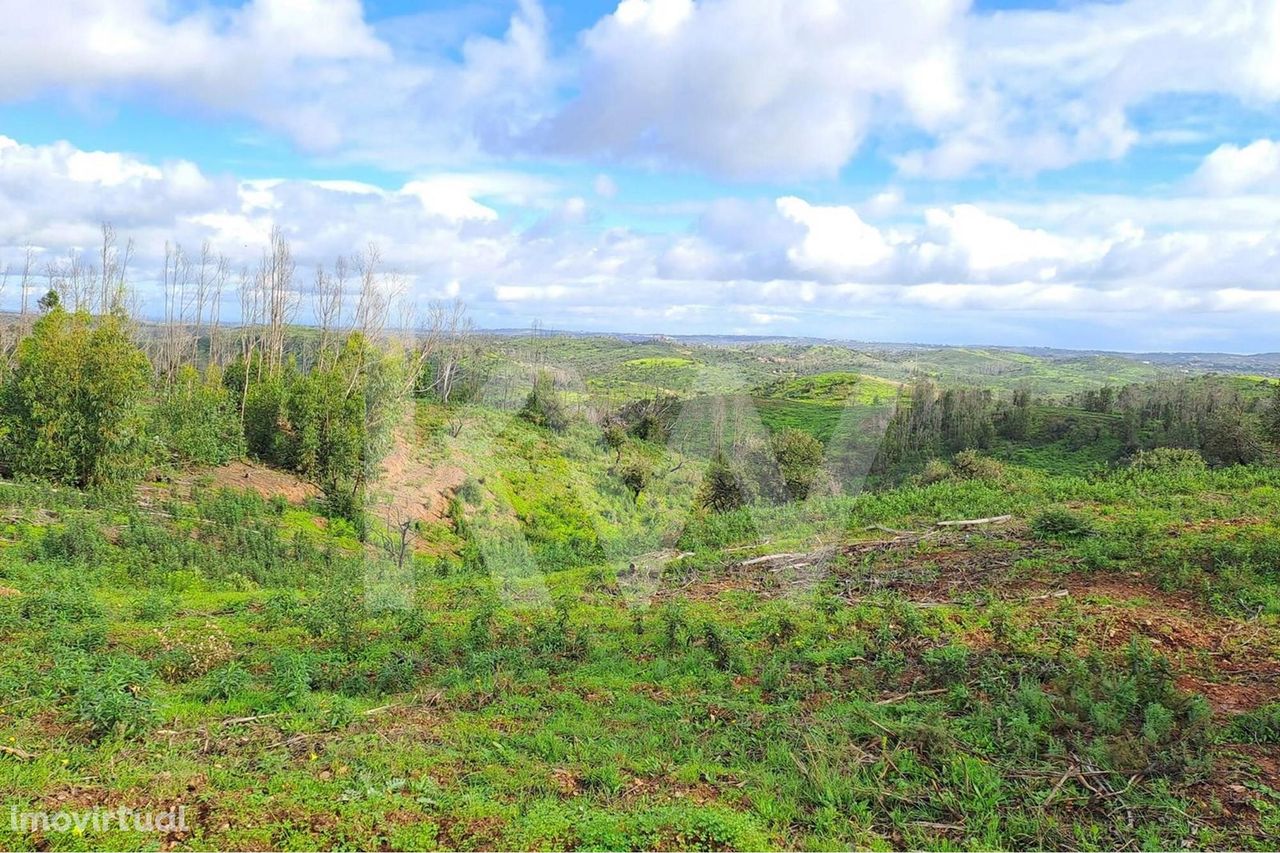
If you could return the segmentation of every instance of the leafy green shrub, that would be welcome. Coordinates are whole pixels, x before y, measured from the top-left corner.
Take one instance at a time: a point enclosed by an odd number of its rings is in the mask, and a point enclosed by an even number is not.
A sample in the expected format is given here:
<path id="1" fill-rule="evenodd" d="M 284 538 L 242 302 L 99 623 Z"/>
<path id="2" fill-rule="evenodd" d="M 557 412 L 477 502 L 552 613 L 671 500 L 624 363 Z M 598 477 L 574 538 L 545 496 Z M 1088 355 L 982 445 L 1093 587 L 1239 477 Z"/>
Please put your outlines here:
<path id="1" fill-rule="evenodd" d="M 952 469 L 955 476 L 962 479 L 993 481 L 999 481 L 1005 478 L 1005 470 L 1003 465 L 997 461 L 972 450 L 962 450 L 954 456 L 952 462 Z"/>
<path id="2" fill-rule="evenodd" d="M 56 525 L 48 528 L 39 543 L 38 553 L 42 559 L 52 561 L 82 562 L 95 562 L 108 546 L 106 540 L 98 526 L 89 520 L 77 517 L 73 518 L 63 525 Z"/>
<path id="3" fill-rule="evenodd" d="M 1140 450 L 1130 459 L 1129 469 L 1136 472 L 1151 472 L 1192 474 L 1205 471 L 1207 467 L 1205 460 L 1199 451 L 1193 449 L 1170 447 L 1161 447 L 1150 450 Z"/>
<path id="4" fill-rule="evenodd" d="M 144 732 L 156 723 L 157 709 L 149 694 L 152 675 L 146 664 L 136 658 L 118 656 L 111 658 L 103 669 L 89 676 L 79 687 L 73 700 L 73 713 L 78 720 L 88 724 L 91 733 L 98 738 L 113 734 L 127 737 Z"/>
<path id="5" fill-rule="evenodd" d="M 1064 508 L 1050 508 L 1039 513 L 1032 519 L 1030 526 L 1034 534 L 1040 539 L 1077 539 L 1092 535 L 1094 531 L 1092 523 L 1084 516 Z"/>
<path id="6" fill-rule="evenodd" d="M 272 659 L 271 677 L 273 691 L 282 702 L 289 706 L 297 707 L 303 705 L 310 698 L 313 674 L 312 662 L 307 654 L 293 650 L 286 650 L 278 653 Z"/>
<path id="7" fill-rule="evenodd" d="M 619 420 L 625 425 L 628 432 L 636 438 L 647 441 L 660 442 L 666 441 L 671 433 L 680 409 L 680 401 L 675 395 L 664 392 L 649 398 L 631 401 L 624 405 L 618 413 Z"/>
<path id="8" fill-rule="evenodd" d="M 821 470 L 824 454 L 824 448 L 821 442 L 809 433 L 796 429 L 786 429 L 771 438 L 772 449 L 782 477 L 787 497 L 792 500 L 804 500 L 809 494 Z"/>
<path id="9" fill-rule="evenodd" d="M 135 602 L 133 610 L 135 619 L 142 622 L 159 622 L 171 616 L 176 607 L 174 599 L 170 595 L 157 591 L 151 591 Z"/>
<path id="10" fill-rule="evenodd" d="M 203 379 L 193 367 L 187 366 L 180 369 L 175 379 L 163 393 L 154 413 L 155 431 L 171 457 L 196 464 L 220 465 L 243 454 L 245 447 L 237 403 L 223 383 L 221 374 L 216 366 L 211 366 Z"/>
<path id="11" fill-rule="evenodd" d="M 1280 703 L 1274 703 L 1243 713 L 1233 718 L 1225 733 L 1226 737 L 1233 741 L 1255 744 L 1280 744 Z"/>
<path id="12" fill-rule="evenodd" d="M 627 431 L 623 424 L 615 421 L 604 425 L 601 436 L 601 443 L 607 448 L 615 453 L 615 463 L 620 462 L 622 449 L 626 445 Z"/>
<path id="13" fill-rule="evenodd" d="M 228 700 L 247 690 L 252 683 L 252 676 L 239 661 L 232 661 L 205 674 L 198 684 L 197 692 L 204 700 Z"/>
<path id="14" fill-rule="evenodd" d="M 479 481 L 472 477 L 467 477 L 462 484 L 457 490 L 456 494 L 457 498 L 469 505 L 474 506 L 479 505 L 483 499 L 483 489 Z"/>
<path id="15" fill-rule="evenodd" d="M 932 680 L 939 685 L 949 685 L 963 682 L 967 674 L 969 659 L 969 650 L 965 645 L 955 644 L 929 649 L 923 653 L 922 660 Z"/>
<path id="16" fill-rule="evenodd" d="M 717 453 L 707 466 L 698 494 L 698 503 L 704 509 L 714 513 L 725 513 L 745 507 L 747 501 L 747 496 L 742 484 L 723 453 Z"/>
<path id="17" fill-rule="evenodd" d="M 539 375 L 519 412 L 519 417 L 536 426 L 543 427 L 559 432 L 563 431 L 568 427 L 569 419 L 550 375 L 545 373 Z"/>
<path id="18" fill-rule="evenodd" d="M 417 656 L 407 649 L 397 648 L 389 651 L 382 660 L 376 675 L 375 688 L 378 693 L 396 693 L 410 690 L 415 685 L 420 669 L 421 663 Z"/>
<path id="19" fill-rule="evenodd" d="M 716 623 L 708 620 L 703 626 L 702 637 L 703 646 L 711 656 L 716 667 L 723 671 L 730 671 L 735 669 L 735 661 L 737 654 L 737 641 L 727 630 Z"/>
<path id="20" fill-rule="evenodd" d="M 933 458 L 927 461 L 920 475 L 920 482 L 924 485 L 929 485 L 949 479 L 953 473 L 951 466 L 941 459 Z"/>
<path id="21" fill-rule="evenodd" d="M 621 466 L 617 473 L 623 483 L 631 493 L 633 498 L 637 500 L 640 494 L 648 485 L 652 476 L 652 467 L 642 459 L 633 459 Z"/>
<path id="22" fill-rule="evenodd" d="M 89 591 L 82 586 L 60 582 L 29 593 L 21 598 L 20 609 L 22 617 L 38 625 L 49 626 L 62 622 L 74 623 L 101 618 L 104 613 Z"/>
<path id="23" fill-rule="evenodd" d="M 122 315 L 93 318 L 86 312 L 70 313 L 56 306 L 36 322 L 30 335 L 21 342 L 16 353 L 16 365 L 0 392 L 0 466 L 9 474 L 36 477 L 83 487 L 106 487 L 135 480 L 144 472 L 150 449 L 141 406 L 150 386 L 150 369 L 147 359 L 130 338 Z"/>

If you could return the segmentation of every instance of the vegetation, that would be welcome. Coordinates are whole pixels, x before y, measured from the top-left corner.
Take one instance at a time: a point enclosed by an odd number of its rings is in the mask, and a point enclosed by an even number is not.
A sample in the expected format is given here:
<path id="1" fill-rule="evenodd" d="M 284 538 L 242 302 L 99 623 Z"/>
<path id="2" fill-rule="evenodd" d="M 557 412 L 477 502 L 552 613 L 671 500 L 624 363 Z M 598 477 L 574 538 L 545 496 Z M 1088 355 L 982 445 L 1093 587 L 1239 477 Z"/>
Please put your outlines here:
<path id="1" fill-rule="evenodd" d="M 630 849 L 1270 848 L 1280 830 L 1280 479 L 1275 425 L 1280 385 L 1262 378 L 1162 375 L 1154 367 L 1099 356 L 1073 361 L 998 351 L 871 352 L 825 345 L 724 345 L 550 337 L 473 341 L 459 307 L 437 309 L 413 335 L 387 333 L 377 276 L 362 284 L 362 311 L 337 311 L 331 277 L 374 268 L 371 258 L 318 275 L 318 328 L 293 326 L 288 244 L 277 240 L 251 288 L 261 306 L 254 323 L 215 334 L 208 321 L 147 330 L 110 311 L 93 315 L 55 291 L 3 370 L 0 448 L 0 797 L 20 809 L 185 804 L 189 829 L 172 840 L 113 830 L 27 836 L 0 824 L 0 845 L 17 849 L 149 848 Z"/>

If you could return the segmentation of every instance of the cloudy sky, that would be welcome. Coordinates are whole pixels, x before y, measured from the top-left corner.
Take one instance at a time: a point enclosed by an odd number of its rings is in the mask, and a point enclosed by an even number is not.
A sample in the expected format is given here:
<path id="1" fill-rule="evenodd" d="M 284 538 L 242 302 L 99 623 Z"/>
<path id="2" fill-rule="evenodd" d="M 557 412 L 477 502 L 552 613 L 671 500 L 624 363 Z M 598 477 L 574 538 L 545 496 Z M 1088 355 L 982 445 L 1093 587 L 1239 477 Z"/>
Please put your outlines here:
<path id="1" fill-rule="evenodd" d="M 0 0 L 0 266 L 17 267 L 28 243 L 44 264 L 79 247 L 92 252 L 104 219 L 137 245 L 133 276 L 147 292 L 167 239 L 196 252 L 205 239 L 239 265 L 255 263 L 273 223 L 286 230 L 303 273 L 374 241 L 420 299 L 461 296 L 481 326 L 650 332 L 807 335 L 865 340 L 1228 351 L 1280 350 L 1280 0 L 363 0 Z"/>

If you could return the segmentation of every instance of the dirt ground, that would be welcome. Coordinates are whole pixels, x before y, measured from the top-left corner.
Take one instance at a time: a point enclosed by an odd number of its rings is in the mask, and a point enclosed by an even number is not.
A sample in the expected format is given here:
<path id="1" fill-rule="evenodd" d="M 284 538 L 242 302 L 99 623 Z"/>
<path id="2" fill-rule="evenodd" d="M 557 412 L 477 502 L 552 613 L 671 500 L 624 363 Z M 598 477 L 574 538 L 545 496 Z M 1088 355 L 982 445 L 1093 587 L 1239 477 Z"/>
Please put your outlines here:
<path id="1" fill-rule="evenodd" d="M 466 472 L 458 466 L 432 463 L 426 460 L 422 451 L 412 440 L 413 428 L 412 417 L 408 417 L 395 431 L 392 448 L 383 462 L 380 480 L 370 489 L 374 511 L 391 519 L 414 519 L 428 524 L 444 520 L 447 514 L 449 499 L 466 478 Z"/>
<path id="2" fill-rule="evenodd" d="M 196 469 L 180 478 L 179 482 L 188 486 L 212 477 L 213 486 L 235 489 L 249 489 L 268 499 L 280 494 L 292 503 L 301 504 L 310 499 L 321 497 L 319 488 L 289 472 L 278 470 L 259 463 L 242 460 L 236 460 L 220 467 Z"/>
<path id="3" fill-rule="evenodd" d="M 1280 628 L 1257 621 L 1229 617 L 1214 612 L 1192 594 L 1166 593 L 1140 574 L 1080 570 L 1066 573 L 1020 574 L 1015 567 L 1017 560 L 1041 552 L 1045 546 L 1028 538 L 1016 525 L 981 537 L 946 533 L 923 542 L 895 537 L 800 553 L 746 559 L 686 580 L 665 576 L 657 596 L 709 600 L 731 592 L 756 595 L 766 599 L 809 594 L 822 583 L 853 604 L 878 591 L 889 591 L 921 607 L 957 606 L 970 609 L 998 603 L 1009 608 L 1014 625 L 1048 640 L 1065 625 L 1074 633 L 1076 650 L 1125 648 L 1135 636 L 1143 638 L 1171 662 L 1179 687 L 1204 695 L 1217 715 L 1232 715 L 1257 708 L 1280 699 Z M 980 629 L 971 639 L 981 646 L 991 639 Z"/>

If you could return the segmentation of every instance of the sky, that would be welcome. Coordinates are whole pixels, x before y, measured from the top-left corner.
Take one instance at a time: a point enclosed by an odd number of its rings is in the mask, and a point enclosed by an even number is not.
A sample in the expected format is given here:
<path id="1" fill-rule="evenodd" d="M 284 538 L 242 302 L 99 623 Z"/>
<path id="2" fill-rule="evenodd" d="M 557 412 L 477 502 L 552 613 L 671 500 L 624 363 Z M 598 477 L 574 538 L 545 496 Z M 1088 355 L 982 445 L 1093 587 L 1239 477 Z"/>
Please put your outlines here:
<path id="1" fill-rule="evenodd" d="M 275 225 L 290 239 L 302 291 L 316 271 L 373 244 L 415 302 L 462 298 L 479 327 L 656 333 L 806 336 L 856 340 L 1113 349 L 1251 352 L 1280 350 L 1280 0 L 240 0 L 0 0 L 0 273 L 11 271 L 0 304 L 12 306 L 28 246 L 40 271 L 98 251 L 103 221 L 135 245 L 130 271 L 148 315 L 162 310 L 156 285 L 167 241 L 196 256 L 203 244 L 252 273 Z M 223 317 L 234 317 L 238 298 L 228 292 Z"/>

